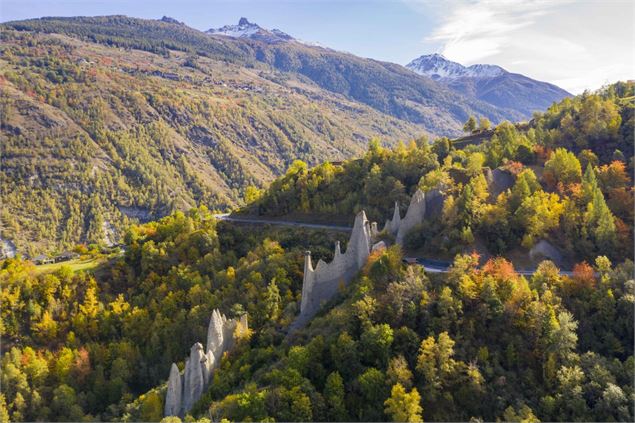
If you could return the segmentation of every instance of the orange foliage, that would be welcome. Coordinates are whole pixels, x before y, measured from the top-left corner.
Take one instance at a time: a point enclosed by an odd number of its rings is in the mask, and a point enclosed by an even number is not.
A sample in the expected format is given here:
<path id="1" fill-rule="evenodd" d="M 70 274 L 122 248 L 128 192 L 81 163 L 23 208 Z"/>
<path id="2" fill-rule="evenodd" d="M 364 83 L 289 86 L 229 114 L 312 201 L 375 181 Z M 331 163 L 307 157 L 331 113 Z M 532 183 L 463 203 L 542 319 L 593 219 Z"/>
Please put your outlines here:
<path id="1" fill-rule="evenodd" d="M 629 185 L 630 179 L 625 168 L 625 163 L 618 161 L 614 161 L 609 164 L 599 167 L 597 177 L 600 182 L 602 187 L 605 191 L 609 191 L 610 189 L 624 187 Z"/>
<path id="2" fill-rule="evenodd" d="M 578 287 L 589 288 L 594 288 L 596 281 L 594 271 L 592 267 L 585 261 L 581 263 L 576 264 L 573 269 L 573 279 Z"/>
<path id="3" fill-rule="evenodd" d="M 483 272 L 501 280 L 507 280 L 516 278 L 518 275 L 515 271 L 513 264 L 509 261 L 501 257 L 497 257 L 487 261 L 483 266 L 482 269 Z"/>
<path id="4" fill-rule="evenodd" d="M 569 184 L 567 187 L 569 194 L 575 201 L 579 201 L 582 197 L 583 192 L 582 191 L 582 184 L 578 183 L 572 183 L 574 184 Z"/>
<path id="5" fill-rule="evenodd" d="M 524 169 L 524 165 L 520 162 L 516 161 L 508 161 L 504 167 L 507 170 L 513 175 L 517 176 Z"/>
<path id="6" fill-rule="evenodd" d="M 552 149 L 536 144 L 534 148 L 534 150 L 540 163 L 544 164 L 545 161 L 548 160 L 551 155 L 553 151 Z"/>
<path id="7" fill-rule="evenodd" d="M 76 354 L 74 370 L 74 375 L 81 384 L 87 378 L 91 371 L 90 357 L 88 351 L 82 347 Z"/>

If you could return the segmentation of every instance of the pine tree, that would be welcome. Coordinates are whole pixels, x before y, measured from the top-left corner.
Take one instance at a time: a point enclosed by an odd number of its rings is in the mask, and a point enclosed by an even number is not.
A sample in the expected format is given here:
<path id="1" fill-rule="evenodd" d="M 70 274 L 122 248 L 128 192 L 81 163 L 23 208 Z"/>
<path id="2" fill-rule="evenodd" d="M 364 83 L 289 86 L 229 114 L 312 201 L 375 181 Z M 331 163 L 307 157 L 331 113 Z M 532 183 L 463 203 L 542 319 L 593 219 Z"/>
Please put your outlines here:
<path id="1" fill-rule="evenodd" d="M 602 193 L 597 187 L 593 193 L 592 201 L 587 205 L 586 222 L 588 232 L 591 236 L 597 248 L 601 252 L 610 252 L 614 248 L 616 241 L 616 227 L 614 218 L 610 210 L 607 205 Z"/>
<path id="2" fill-rule="evenodd" d="M 585 204 L 586 204 L 593 200 L 594 192 L 598 189 L 598 185 L 597 178 L 592 166 L 589 164 L 586 168 L 585 172 L 582 179 L 583 196 L 583 200 Z"/>

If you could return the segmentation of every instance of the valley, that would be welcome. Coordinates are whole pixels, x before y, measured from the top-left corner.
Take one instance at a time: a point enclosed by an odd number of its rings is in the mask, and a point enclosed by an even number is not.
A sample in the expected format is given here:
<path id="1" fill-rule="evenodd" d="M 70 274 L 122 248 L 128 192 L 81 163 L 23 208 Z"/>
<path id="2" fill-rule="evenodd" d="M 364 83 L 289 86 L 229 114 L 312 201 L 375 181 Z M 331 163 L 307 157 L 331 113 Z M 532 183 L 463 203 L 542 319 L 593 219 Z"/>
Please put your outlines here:
<path id="1" fill-rule="evenodd" d="M 301 40 L 284 29 L 268 29 L 245 18 L 200 31 L 175 18 L 145 19 L 113 15 L 89 17 L 46 17 L 0 23 L 0 340 L 0 421 L 260 422 L 593 421 L 629 422 L 634 420 L 635 270 L 633 245 L 635 221 L 635 81 L 618 81 L 578 95 L 491 64 L 460 65 L 439 54 L 423 55 L 406 66 L 359 56 Z M 533 24 L 532 4 L 522 6 L 523 25 L 505 25 L 514 15 L 497 14 L 496 41 L 513 28 L 525 30 Z M 466 22 L 478 22 L 492 4 L 475 2 Z M 383 4 L 382 22 L 394 22 L 402 3 Z M 290 16 L 275 16 L 293 27 L 299 2 L 284 2 Z M 442 39 L 453 14 L 423 41 Z M 470 54 L 454 36 L 445 50 Z M 390 42 L 396 33 L 372 26 Z M 224 10 L 213 5 L 216 24 Z M 355 14 L 362 23 L 372 23 L 365 14 Z"/>

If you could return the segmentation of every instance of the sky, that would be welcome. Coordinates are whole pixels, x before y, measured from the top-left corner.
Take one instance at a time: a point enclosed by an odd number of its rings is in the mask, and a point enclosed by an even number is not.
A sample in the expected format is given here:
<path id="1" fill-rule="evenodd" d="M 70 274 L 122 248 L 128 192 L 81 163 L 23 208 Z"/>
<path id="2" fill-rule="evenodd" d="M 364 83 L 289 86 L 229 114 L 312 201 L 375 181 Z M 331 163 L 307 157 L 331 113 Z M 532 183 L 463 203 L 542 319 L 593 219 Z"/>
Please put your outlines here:
<path id="1" fill-rule="evenodd" d="M 135 17 L 157 19 L 167 15 L 201 30 L 237 23 L 240 17 L 245 17 L 265 28 L 278 28 L 297 38 L 361 56 L 403 64 L 423 54 L 440 53 L 449 59 L 467 65 L 478 63 L 496 64 L 512 72 L 521 73 L 532 78 L 553 83 L 575 94 L 619 80 L 635 79 L 635 0 L 334 0 L 127 0 L 0 0 L 0 22 L 46 16 L 88 16 L 122 14 Z"/>

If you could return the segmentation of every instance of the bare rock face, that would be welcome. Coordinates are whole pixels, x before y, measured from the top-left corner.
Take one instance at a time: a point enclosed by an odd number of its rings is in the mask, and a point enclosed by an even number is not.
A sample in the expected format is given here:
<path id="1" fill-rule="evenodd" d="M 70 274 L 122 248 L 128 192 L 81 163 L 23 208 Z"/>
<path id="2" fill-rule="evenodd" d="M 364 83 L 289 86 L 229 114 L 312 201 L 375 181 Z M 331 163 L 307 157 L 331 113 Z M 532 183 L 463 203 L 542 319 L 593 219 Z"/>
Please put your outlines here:
<path id="1" fill-rule="evenodd" d="M 411 231 L 413 227 L 423 222 L 426 212 L 426 206 L 425 195 L 421 190 L 417 190 L 413 196 L 405 216 L 401 222 L 397 233 L 396 242 L 397 244 L 402 245 L 406 234 Z"/>
<path id="2" fill-rule="evenodd" d="M 445 201 L 445 196 L 440 189 L 433 189 L 425 193 L 426 208 L 425 213 L 425 219 L 431 219 L 440 217 L 442 214 Z"/>
<path id="3" fill-rule="evenodd" d="M 182 400 L 182 377 L 177 366 L 173 363 L 171 367 L 168 382 L 164 413 L 165 416 L 180 416 Z"/>
<path id="4" fill-rule="evenodd" d="M 202 343 L 195 343 L 191 348 L 189 357 L 186 361 L 184 373 L 180 373 L 176 365 L 172 364 L 169 376 L 164 411 L 165 416 L 175 416 L 182 417 L 190 411 L 193 406 L 200 398 L 211 382 L 213 373 L 225 352 L 232 348 L 235 343 L 235 333 L 248 330 L 247 315 L 241 316 L 240 320 L 228 319 L 216 309 L 212 314 L 208 328 L 207 351 L 205 352 Z"/>
<path id="5" fill-rule="evenodd" d="M 514 185 L 515 181 L 515 177 L 509 172 L 503 169 L 498 168 L 493 170 L 487 169 L 485 176 L 488 183 L 488 189 L 490 192 L 491 198 L 494 199 L 501 193 L 509 189 Z"/>
<path id="6" fill-rule="evenodd" d="M 304 274 L 300 314 L 288 330 L 292 332 L 306 324 L 317 312 L 323 303 L 329 301 L 337 292 L 340 286 L 348 284 L 365 264 L 371 251 L 386 248 L 386 244 L 382 241 L 373 245 L 373 238 L 379 235 L 376 223 L 369 223 L 363 210 L 357 214 L 350 239 L 347 246 L 346 252 L 342 255 L 339 243 L 335 245 L 334 259 L 329 263 L 320 260 L 314 269 L 309 250 L 305 254 Z M 440 189 L 433 189 L 427 195 L 418 189 L 413 196 L 405 216 L 401 219 L 398 202 L 396 202 L 392 219 L 386 221 L 384 232 L 396 237 L 396 243 L 402 245 L 406 234 L 427 217 L 437 217 L 441 215 L 445 198 Z"/>
<path id="7" fill-rule="evenodd" d="M 195 402 L 199 399 L 203 392 L 205 377 L 203 373 L 206 358 L 203 352 L 203 346 L 199 343 L 197 343 L 192 346 L 189 359 L 187 360 L 185 368 L 183 390 L 183 408 L 185 412 L 191 409 Z"/>
<path id="8" fill-rule="evenodd" d="M 224 322 L 220 312 L 218 310 L 214 310 L 212 314 L 208 328 L 207 337 L 207 351 L 210 352 L 210 351 L 214 354 L 216 361 L 219 361 L 221 357 L 217 355 L 221 351 L 223 344 L 223 339 L 224 335 L 223 330 L 223 326 Z"/>
<path id="9" fill-rule="evenodd" d="M 304 325 L 319 309 L 322 303 L 328 301 L 335 295 L 342 284 L 348 284 L 355 275 L 365 264 L 369 255 L 372 244 L 372 235 L 376 230 L 367 219 L 364 211 L 357 214 L 352 232 L 347 247 L 346 252 L 342 255 L 339 243 L 335 244 L 334 259 L 329 263 L 319 260 L 315 268 L 312 264 L 310 252 L 305 253 L 304 275 L 300 310 L 300 315 L 292 325 L 290 332 Z"/>
<path id="10" fill-rule="evenodd" d="M 558 266 L 562 266 L 563 262 L 563 257 L 561 252 L 549 242 L 545 240 L 541 240 L 533 246 L 529 253 L 531 261 L 538 261 L 546 258 L 554 262 Z"/>
<path id="11" fill-rule="evenodd" d="M 383 230 L 392 236 L 396 236 L 398 232 L 401 221 L 400 213 L 399 208 L 399 204 L 396 200 L 392 220 L 387 220 Z"/>
<path id="12" fill-rule="evenodd" d="M 384 241 L 380 241 L 374 244 L 373 245 L 371 250 L 372 252 L 385 250 L 387 247 L 385 242 Z"/>

